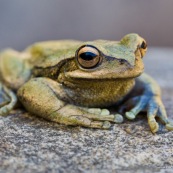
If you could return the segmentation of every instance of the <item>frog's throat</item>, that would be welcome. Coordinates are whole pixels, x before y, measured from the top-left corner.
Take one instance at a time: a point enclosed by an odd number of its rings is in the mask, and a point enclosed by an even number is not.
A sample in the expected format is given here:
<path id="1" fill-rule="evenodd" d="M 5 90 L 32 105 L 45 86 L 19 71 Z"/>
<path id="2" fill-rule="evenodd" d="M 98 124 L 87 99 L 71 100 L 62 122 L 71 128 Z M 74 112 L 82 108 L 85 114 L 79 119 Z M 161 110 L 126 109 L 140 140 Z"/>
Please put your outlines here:
<path id="1" fill-rule="evenodd" d="M 92 107 L 103 107 L 110 106 L 116 103 L 129 93 L 135 84 L 135 80 L 133 78 L 129 78 L 127 79 L 107 80 L 77 80 L 69 81 L 63 80 L 63 84 L 62 82 L 64 93 L 65 93 L 65 97 L 61 98 L 63 100 L 69 103 L 81 106 Z"/>

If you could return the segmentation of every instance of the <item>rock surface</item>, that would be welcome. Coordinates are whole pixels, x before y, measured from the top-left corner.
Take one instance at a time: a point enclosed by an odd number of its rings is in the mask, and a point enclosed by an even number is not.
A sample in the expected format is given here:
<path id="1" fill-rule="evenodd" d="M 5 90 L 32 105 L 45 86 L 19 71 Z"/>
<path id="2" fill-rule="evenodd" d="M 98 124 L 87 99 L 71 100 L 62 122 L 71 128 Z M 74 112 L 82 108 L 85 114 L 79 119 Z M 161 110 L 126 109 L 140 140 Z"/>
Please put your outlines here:
<path id="1" fill-rule="evenodd" d="M 47 121 L 30 115 L 23 110 L 16 110 L 6 117 L 0 117 L 0 173 L 11 172 L 23 173 L 36 172 L 42 172 L 73 173 L 82 172 L 91 173 L 118 172 L 122 173 L 131 172 L 172 172 L 173 168 L 173 132 L 167 132 L 162 125 L 158 134 L 154 135 L 151 133 L 147 124 L 146 116 L 140 116 L 134 121 L 125 120 L 124 124 L 114 124 L 110 130 L 103 130 L 89 129 L 78 127 L 68 127 Z M 163 94 L 163 101 L 165 104 L 169 117 L 173 118 L 173 56 L 173 49 L 160 49 L 152 48 L 145 59 L 146 71 L 154 77 L 159 83 L 162 88 Z"/>

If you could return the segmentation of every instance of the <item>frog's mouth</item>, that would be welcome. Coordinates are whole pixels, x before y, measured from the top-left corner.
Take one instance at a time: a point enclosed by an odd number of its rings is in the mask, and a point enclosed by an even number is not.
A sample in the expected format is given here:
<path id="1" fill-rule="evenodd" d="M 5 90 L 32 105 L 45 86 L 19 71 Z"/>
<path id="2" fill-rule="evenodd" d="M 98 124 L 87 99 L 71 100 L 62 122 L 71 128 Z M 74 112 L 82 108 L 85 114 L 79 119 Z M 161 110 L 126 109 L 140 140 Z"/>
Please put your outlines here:
<path id="1" fill-rule="evenodd" d="M 142 61 L 140 57 L 140 61 L 139 59 L 136 59 L 135 64 L 136 65 L 132 66 L 127 63 L 121 64 L 123 65 L 119 65 L 112 63 L 108 62 L 101 66 L 93 70 L 84 70 L 79 68 L 73 71 L 69 71 L 64 73 L 67 78 L 78 79 L 99 79 L 97 80 L 106 79 L 111 79 L 128 78 L 134 78 L 140 76 L 144 70 L 144 66 Z"/>
<path id="2" fill-rule="evenodd" d="M 140 76 L 142 74 L 143 70 L 139 69 L 141 70 L 134 70 L 136 71 L 130 70 L 125 70 L 117 73 L 111 72 L 100 71 L 97 73 L 91 72 L 93 73 L 89 73 L 78 70 L 71 72 L 64 73 L 67 78 L 82 79 L 110 79 L 127 78 L 134 78 Z"/>

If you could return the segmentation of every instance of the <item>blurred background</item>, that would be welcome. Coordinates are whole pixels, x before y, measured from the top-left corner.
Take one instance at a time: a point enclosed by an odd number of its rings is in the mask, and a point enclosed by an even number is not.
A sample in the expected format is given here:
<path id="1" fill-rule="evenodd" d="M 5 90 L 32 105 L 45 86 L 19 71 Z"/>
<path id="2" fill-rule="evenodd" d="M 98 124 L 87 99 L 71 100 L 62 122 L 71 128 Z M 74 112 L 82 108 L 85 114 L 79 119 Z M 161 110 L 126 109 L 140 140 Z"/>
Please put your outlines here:
<path id="1" fill-rule="evenodd" d="M 26 1 L 20 0 L 9 0 L 7 1 L 0 1 L 0 49 L 11 47 L 20 50 L 24 49 L 27 46 L 35 42 L 44 40 L 69 39 L 87 40 L 102 39 L 119 40 L 126 34 L 133 32 L 138 33 L 145 38 L 150 46 L 160 46 L 169 47 L 173 46 L 172 36 L 173 34 L 173 0 L 157 0 L 153 1 L 149 0 L 99 0 L 30 0 Z"/>

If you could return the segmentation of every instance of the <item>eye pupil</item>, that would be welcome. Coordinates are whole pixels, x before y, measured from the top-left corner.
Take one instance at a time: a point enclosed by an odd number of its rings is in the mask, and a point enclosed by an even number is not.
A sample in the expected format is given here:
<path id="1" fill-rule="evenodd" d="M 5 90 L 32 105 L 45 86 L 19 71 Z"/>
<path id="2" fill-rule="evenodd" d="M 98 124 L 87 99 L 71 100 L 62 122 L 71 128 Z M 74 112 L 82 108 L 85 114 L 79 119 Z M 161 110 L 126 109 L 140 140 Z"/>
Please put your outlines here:
<path id="1" fill-rule="evenodd" d="M 97 55 L 91 52 L 83 52 L 85 53 L 81 53 L 80 56 L 83 60 L 88 61 L 93 60 Z"/>

